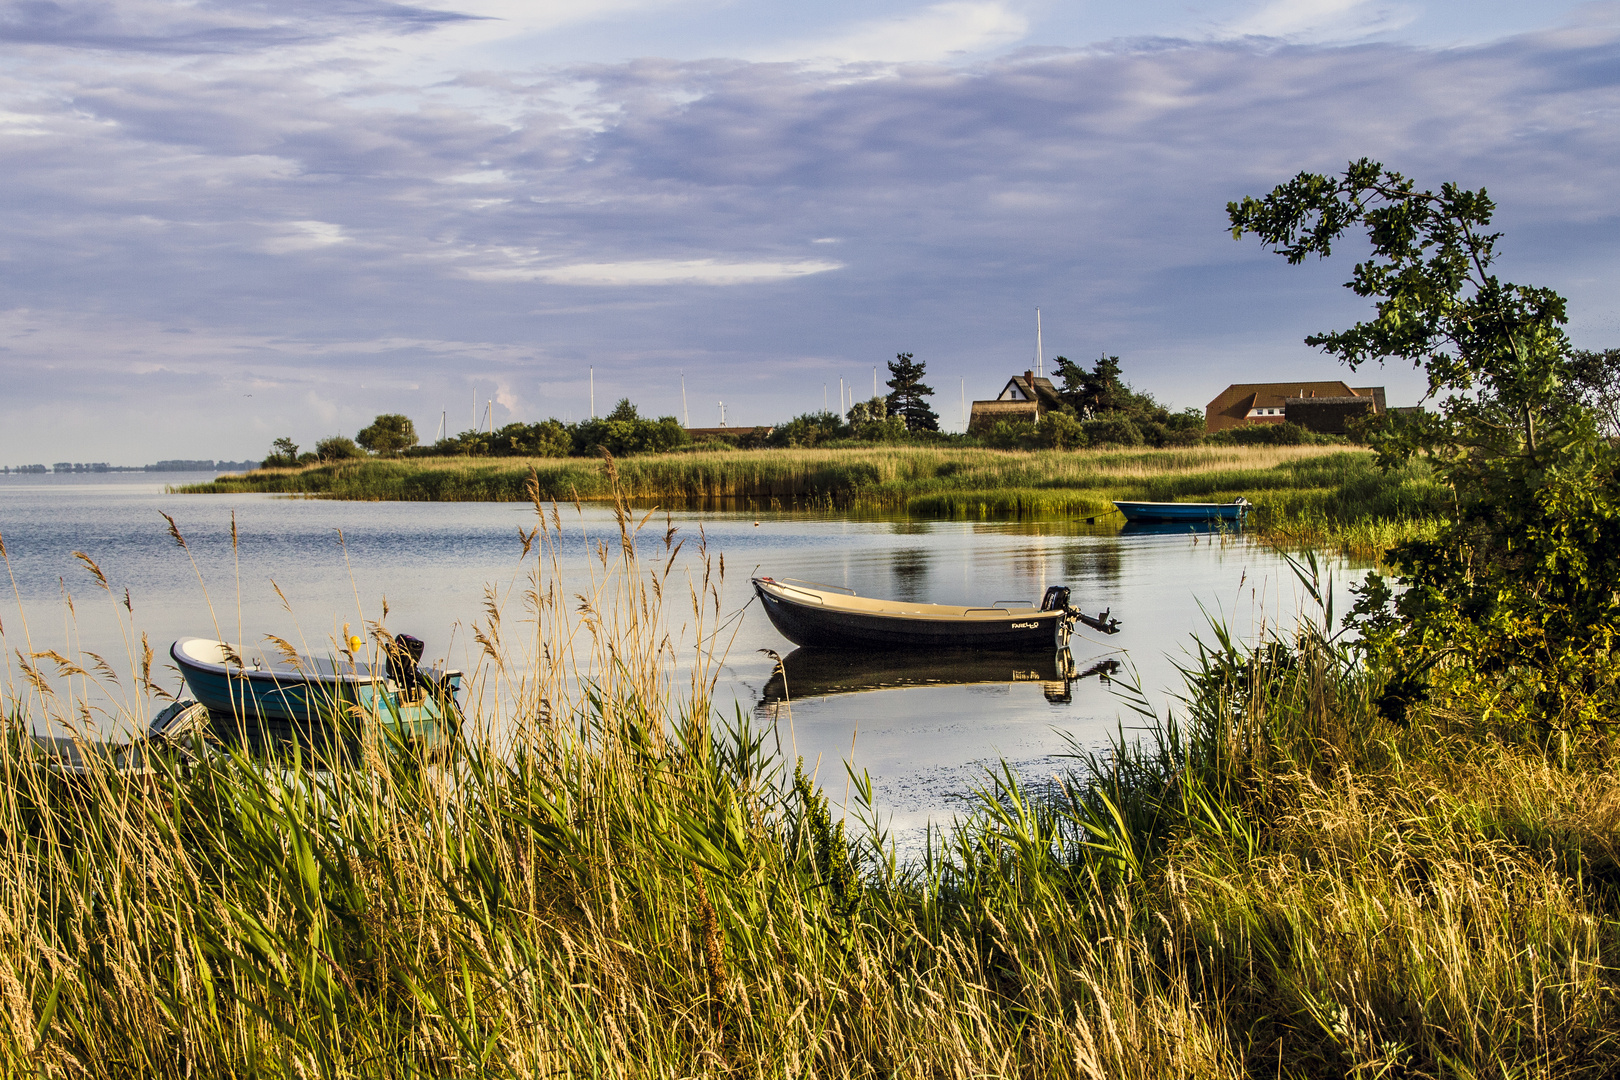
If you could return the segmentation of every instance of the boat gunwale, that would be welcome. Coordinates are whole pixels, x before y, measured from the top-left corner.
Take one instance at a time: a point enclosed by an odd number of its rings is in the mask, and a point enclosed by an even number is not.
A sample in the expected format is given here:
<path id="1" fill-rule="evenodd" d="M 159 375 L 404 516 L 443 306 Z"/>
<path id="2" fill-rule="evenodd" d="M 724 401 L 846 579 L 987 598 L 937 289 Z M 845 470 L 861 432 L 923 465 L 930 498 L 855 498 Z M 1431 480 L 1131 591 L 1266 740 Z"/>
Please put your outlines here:
<path id="1" fill-rule="evenodd" d="M 815 604 L 825 610 L 870 617 L 910 621 L 988 624 L 1036 619 L 1061 619 L 1067 614 L 1060 609 L 1043 610 L 1033 606 L 1019 609 L 928 604 L 835 594 L 829 597 L 834 600 L 857 599 L 876 606 L 871 607 L 827 602 L 828 596 L 801 587 L 784 585 L 775 579 L 757 577 L 750 579 L 756 588 L 765 589 L 781 601 L 809 607 L 811 603 L 783 593 L 809 595 Z"/>
<path id="2" fill-rule="evenodd" d="M 371 670 L 371 665 L 365 665 L 365 674 L 358 663 L 354 675 L 342 673 L 327 674 L 319 671 L 307 671 L 289 666 L 269 666 L 261 668 L 233 667 L 225 664 L 200 660 L 181 649 L 184 644 L 196 641 L 208 642 L 237 649 L 237 655 L 242 655 L 239 648 L 218 639 L 189 637 L 177 639 L 171 646 L 170 655 L 180 666 L 233 679 L 242 679 L 252 682 L 268 682 L 278 685 L 314 684 L 324 686 L 386 686 L 389 680 Z"/>
<path id="3" fill-rule="evenodd" d="M 1254 505 L 1247 500 L 1241 499 L 1224 502 L 1163 502 L 1128 500 L 1112 500 L 1115 506 L 1122 509 L 1127 506 L 1142 508 L 1161 508 L 1168 507 L 1186 510 L 1205 509 L 1215 509 L 1230 510 L 1236 508 L 1241 512 Z"/>

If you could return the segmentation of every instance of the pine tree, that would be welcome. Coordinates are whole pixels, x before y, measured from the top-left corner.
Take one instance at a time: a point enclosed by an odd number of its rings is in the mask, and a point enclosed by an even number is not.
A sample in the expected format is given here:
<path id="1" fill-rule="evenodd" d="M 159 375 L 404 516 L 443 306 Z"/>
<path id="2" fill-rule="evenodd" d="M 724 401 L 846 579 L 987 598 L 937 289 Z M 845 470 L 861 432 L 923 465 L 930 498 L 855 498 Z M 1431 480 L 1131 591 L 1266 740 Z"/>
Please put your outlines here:
<path id="1" fill-rule="evenodd" d="M 925 362 L 914 361 L 912 353 L 898 353 L 895 360 L 887 364 L 891 377 L 885 384 L 892 389 L 886 398 L 889 414 L 903 419 L 907 431 L 937 431 L 939 427 L 937 414 L 930 407 L 926 399 L 934 394 L 934 390 L 921 381 L 925 371 Z"/>

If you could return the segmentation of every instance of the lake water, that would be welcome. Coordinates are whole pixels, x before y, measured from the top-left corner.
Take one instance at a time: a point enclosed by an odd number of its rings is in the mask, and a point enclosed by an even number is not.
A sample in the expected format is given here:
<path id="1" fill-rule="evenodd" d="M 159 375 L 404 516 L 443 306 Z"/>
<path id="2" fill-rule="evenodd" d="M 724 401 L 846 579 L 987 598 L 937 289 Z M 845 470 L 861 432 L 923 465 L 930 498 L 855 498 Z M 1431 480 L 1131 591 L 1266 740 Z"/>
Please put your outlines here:
<path id="1" fill-rule="evenodd" d="M 900 836 L 960 811 L 989 768 L 1004 760 L 1033 780 L 1061 771 L 1070 743 L 1093 748 L 1140 720 L 1102 678 L 1067 679 L 1050 658 L 941 665 L 919 657 L 827 662 L 792 650 L 750 598 L 748 577 L 754 573 L 844 585 L 864 595 L 977 605 L 1005 599 L 1039 600 L 1048 584 L 1067 584 L 1074 604 L 1092 613 L 1111 608 L 1123 631 L 1107 638 L 1078 627 L 1071 650 L 1076 675 L 1104 659 L 1121 661 L 1163 710 L 1181 687 L 1176 669 L 1211 616 L 1223 617 L 1243 637 L 1296 617 L 1303 599 L 1292 572 L 1272 550 L 1244 539 L 1169 531 L 1138 534 L 1078 523 L 879 521 L 789 513 L 678 512 L 672 518 L 690 558 L 701 527 L 709 548 L 727 559 L 722 614 L 745 609 L 720 677 L 717 709 L 750 711 L 757 724 L 777 725 L 784 753 L 802 755 L 836 800 L 844 794 L 844 759 L 871 773 L 882 808 Z M 525 571 L 520 531 L 534 526 L 533 508 L 519 504 L 350 503 L 257 496 L 166 495 L 164 485 L 196 481 L 196 475 L 0 476 L 0 527 L 17 595 L 0 613 L 7 650 L 96 652 L 122 673 L 130 671 L 130 646 L 114 615 L 127 593 L 135 627 L 146 632 L 161 659 L 178 636 L 223 636 L 253 644 L 271 633 L 326 651 L 333 636 L 379 616 L 386 597 L 389 629 L 425 638 L 429 656 L 472 667 L 472 624 L 481 617 L 487 585 L 508 596 Z M 617 535 L 608 507 L 562 508 L 563 541 L 558 550 L 565 577 L 586 574 L 594 542 Z M 772 661 L 760 649 L 786 654 L 789 706 L 785 709 Z M 1359 570 L 1330 561 L 1340 605 Z M 114 594 L 104 594 L 74 551 L 87 553 L 106 575 Z M 190 550 L 176 546 L 162 513 L 172 515 Z M 231 513 L 240 537 L 233 563 Z"/>

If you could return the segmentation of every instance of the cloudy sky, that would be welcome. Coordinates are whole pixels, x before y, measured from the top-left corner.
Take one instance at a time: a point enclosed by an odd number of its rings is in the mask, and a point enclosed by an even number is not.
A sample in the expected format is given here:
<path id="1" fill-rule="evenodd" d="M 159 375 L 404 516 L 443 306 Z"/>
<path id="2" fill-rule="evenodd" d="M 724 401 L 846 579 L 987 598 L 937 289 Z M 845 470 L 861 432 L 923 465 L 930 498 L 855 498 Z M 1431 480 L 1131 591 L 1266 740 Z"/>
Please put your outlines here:
<path id="1" fill-rule="evenodd" d="M 421 0 L 8 0 L 0 3 L 0 286 L 0 463 L 259 456 L 283 433 L 306 445 L 394 410 L 412 415 L 422 436 L 468 428 L 491 399 L 495 422 L 587 415 L 592 367 L 598 411 L 627 395 L 650 414 L 681 413 L 683 372 L 692 425 L 766 423 L 836 402 L 840 377 L 870 393 L 872 368 L 903 349 L 926 361 L 945 425 L 959 426 L 959 397 L 987 396 L 1034 359 L 1034 308 L 1043 309 L 1046 355 L 1121 355 L 1129 380 L 1175 406 L 1202 405 L 1230 381 L 1339 375 L 1300 339 L 1360 317 L 1344 260 L 1294 268 L 1224 231 L 1226 201 L 1370 155 L 1421 180 L 1487 187 L 1499 203 L 1506 277 L 1556 287 L 1570 297 L 1577 345 L 1619 346 L 1620 5 L 1486 0 L 943 0 Z M 1353 379 L 1387 384 L 1392 402 L 1416 400 L 1420 379 L 1393 368 Z"/>

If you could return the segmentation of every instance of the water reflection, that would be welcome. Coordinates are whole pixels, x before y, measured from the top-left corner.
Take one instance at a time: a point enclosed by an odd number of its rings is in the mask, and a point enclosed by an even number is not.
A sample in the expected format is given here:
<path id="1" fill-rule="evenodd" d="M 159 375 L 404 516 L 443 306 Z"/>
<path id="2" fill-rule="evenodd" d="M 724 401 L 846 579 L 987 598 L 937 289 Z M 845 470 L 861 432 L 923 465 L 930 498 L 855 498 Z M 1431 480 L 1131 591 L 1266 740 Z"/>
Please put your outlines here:
<path id="1" fill-rule="evenodd" d="M 926 602 L 930 553 L 920 548 L 902 548 L 893 552 L 890 561 L 896 599 L 917 602 Z"/>
<path id="2" fill-rule="evenodd" d="M 1105 686 L 1121 665 L 1113 657 L 1091 658 L 1080 664 L 1067 648 L 1048 653 L 1014 654 L 943 650 L 920 653 L 871 654 L 867 652 L 799 647 L 785 656 L 761 693 L 761 709 L 774 719 L 776 708 L 792 701 L 836 695 L 918 687 L 975 686 L 1038 683 L 1047 702 L 1067 705 L 1072 699 L 1073 683 L 1096 676 Z"/>
<path id="3" fill-rule="evenodd" d="M 1076 585 L 1114 583 L 1122 574 L 1121 554 L 1118 547 L 1093 544 L 1069 543 L 1062 548 L 1061 555 L 1064 576 L 1072 588 Z"/>
<path id="4" fill-rule="evenodd" d="M 1210 534 L 1234 539 L 1241 533 L 1241 527 L 1233 523 L 1216 520 L 1205 521 L 1161 522 L 1127 522 L 1119 530 L 1120 536 L 1149 536 L 1190 535 L 1199 537 Z"/>

